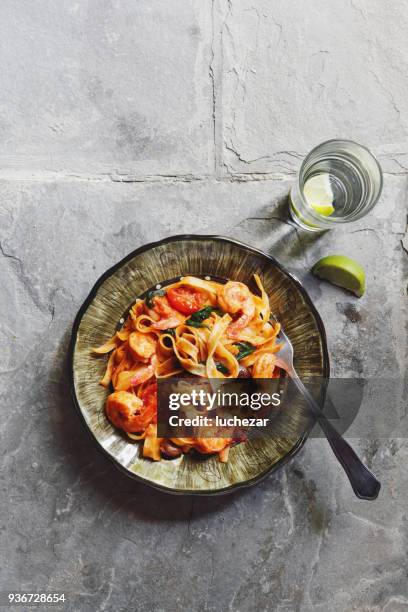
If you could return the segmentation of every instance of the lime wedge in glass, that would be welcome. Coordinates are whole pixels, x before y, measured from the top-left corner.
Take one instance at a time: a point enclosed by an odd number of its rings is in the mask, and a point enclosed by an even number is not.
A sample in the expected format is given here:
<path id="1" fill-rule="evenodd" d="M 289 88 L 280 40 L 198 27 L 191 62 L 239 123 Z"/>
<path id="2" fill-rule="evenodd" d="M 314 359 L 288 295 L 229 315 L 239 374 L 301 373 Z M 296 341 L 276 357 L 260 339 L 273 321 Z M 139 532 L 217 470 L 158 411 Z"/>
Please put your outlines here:
<path id="1" fill-rule="evenodd" d="M 360 264 L 354 260 L 344 255 L 330 255 L 321 259 L 313 266 L 312 270 L 313 274 L 320 278 L 350 291 L 354 293 L 357 297 L 361 297 L 365 291 L 365 274 L 364 270 Z"/>
<path id="2" fill-rule="evenodd" d="M 330 181 L 330 175 L 327 173 L 322 173 L 314 176 L 307 180 L 304 186 L 303 191 L 304 196 L 308 204 L 314 211 L 323 216 L 329 216 L 335 211 L 333 204 L 334 197 Z"/>

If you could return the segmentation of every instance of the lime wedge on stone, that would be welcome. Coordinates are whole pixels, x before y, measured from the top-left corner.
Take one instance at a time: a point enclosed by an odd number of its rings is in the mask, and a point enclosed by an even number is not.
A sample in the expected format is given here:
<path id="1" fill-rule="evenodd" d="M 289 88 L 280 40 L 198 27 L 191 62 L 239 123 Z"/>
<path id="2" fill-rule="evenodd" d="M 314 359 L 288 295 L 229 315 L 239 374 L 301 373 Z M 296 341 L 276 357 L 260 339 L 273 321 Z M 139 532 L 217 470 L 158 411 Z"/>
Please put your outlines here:
<path id="1" fill-rule="evenodd" d="M 314 211 L 323 216 L 329 216 L 335 211 L 333 204 L 334 197 L 330 181 L 330 177 L 328 173 L 323 173 L 314 176 L 307 180 L 304 186 L 303 191 L 304 196 L 308 204 Z"/>
<path id="2" fill-rule="evenodd" d="M 321 259 L 313 266 L 312 270 L 313 274 L 320 278 L 350 291 L 354 293 L 357 297 L 361 297 L 365 291 L 365 274 L 364 270 L 360 264 L 354 260 L 344 255 L 330 255 Z"/>

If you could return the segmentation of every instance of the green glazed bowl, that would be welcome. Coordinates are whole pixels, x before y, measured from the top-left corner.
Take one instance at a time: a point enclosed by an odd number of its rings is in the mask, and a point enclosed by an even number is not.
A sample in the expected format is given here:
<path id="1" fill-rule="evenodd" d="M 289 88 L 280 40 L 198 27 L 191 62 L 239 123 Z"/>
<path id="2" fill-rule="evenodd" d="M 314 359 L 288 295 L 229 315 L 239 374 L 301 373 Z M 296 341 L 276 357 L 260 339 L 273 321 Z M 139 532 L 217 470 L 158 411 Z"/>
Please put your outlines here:
<path id="1" fill-rule="evenodd" d="M 272 257 L 254 248 L 231 239 L 218 236 L 182 235 L 168 238 L 139 248 L 111 268 L 98 280 L 78 313 L 73 327 L 70 351 L 70 366 L 71 388 L 74 402 L 86 427 L 103 452 L 123 471 L 131 477 L 160 489 L 176 494 L 219 494 L 252 484 L 283 465 L 298 452 L 306 440 L 309 430 L 305 423 L 304 412 L 295 405 L 290 407 L 289 424 L 283 437 L 257 438 L 235 446 L 230 451 L 228 463 L 220 463 L 217 456 L 201 458 L 193 454 L 183 455 L 177 459 L 155 462 L 141 457 L 139 444 L 125 437 L 109 423 L 104 412 L 104 404 L 109 391 L 98 384 L 106 367 L 106 358 L 95 358 L 90 349 L 100 345 L 114 333 L 132 303 L 147 290 L 167 280 L 186 275 L 209 276 L 240 281 L 252 285 L 253 273 L 259 274 L 270 299 L 271 309 L 286 331 L 294 346 L 296 370 L 301 378 L 312 377 L 319 381 L 312 391 L 319 403 L 324 401 L 329 370 L 329 360 L 323 323 L 300 281 L 287 271 Z"/>

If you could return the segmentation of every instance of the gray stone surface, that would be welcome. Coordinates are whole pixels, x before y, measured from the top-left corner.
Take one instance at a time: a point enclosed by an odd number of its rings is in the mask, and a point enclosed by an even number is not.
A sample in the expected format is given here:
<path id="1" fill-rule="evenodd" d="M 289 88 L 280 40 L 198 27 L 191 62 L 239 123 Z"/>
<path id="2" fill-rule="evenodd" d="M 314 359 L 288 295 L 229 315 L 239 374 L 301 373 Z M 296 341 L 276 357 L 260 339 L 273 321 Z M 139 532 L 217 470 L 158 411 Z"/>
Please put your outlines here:
<path id="1" fill-rule="evenodd" d="M 399 0 L 386 4 L 380 0 L 352 0 L 345 2 L 318 0 L 307 5 L 301 0 L 276 2 L 244 0 L 237 2 L 232 0 L 224 10 L 219 43 L 223 51 L 222 106 L 223 118 L 223 141 L 226 165 L 232 172 L 286 172 L 295 170 L 301 158 L 316 144 L 337 135 L 363 142 L 377 153 L 387 169 L 392 172 L 406 169 L 406 145 L 408 138 L 408 121 L 407 76 L 408 47 L 402 43 L 408 23 L 405 3 Z"/>
<path id="2" fill-rule="evenodd" d="M 211 23 L 211 5 L 207 2 L 178 0 L 134 3 L 130 0 L 55 3 L 51 0 L 41 1 L 41 9 L 28 1 L 18 3 L 6 0 L 0 6 L 0 45 L 3 67 L 0 101 L 2 111 L 0 123 L 0 166 L 11 170 L 74 174 L 126 175 L 133 174 L 140 176 L 197 173 L 207 174 L 213 166 L 212 86 L 209 75 Z"/>
<path id="3" fill-rule="evenodd" d="M 406 17 L 402 1 L 386 4 L 357 0 L 348 4 L 243 2 L 174 2 L 2 3 L 0 23 L 3 70 L 0 80 L 0 218 L 1 396 L 4 415 L 1 420 L 0 589 L 66 591 L 66 610 L 153 611 L 322 611 L 394 612 L 408 610 L 407 552 L 408 444 L 404 438 L 356 439 L 353 443 L 384 484 L 379 499 L 372 503 L 357 501 L 324 440 L 310 440 L 290 465 L 254 488 L 219 498 L 174 498 L 127 480 L 98 452 L 81 426 L 70 401 L 66 371 L 67 344 L 74 316 L 96 278 L 113 263 L 141 244 L 175 233 L 224 233 L 272 253 L 305 282 L 326 324 L 334 375 L 406 376 L 408 256 L 401 243 L 407 228 Z M 347 229 L 314 236 L 296 229 L 287 219 L 286 197 L 301 155 L 317 141 L 328 136 L 353 136 L 377 149 L 387 172 L 382 200 L 370 215 Z M 310 276 L 309 268 L 319 256 L 342 251 L 361 260 L 367 270 L 367 294 L 359 300 Z M 366 396 L 360 411 L 363 419 L 375 412 L 375 399 Z"/>

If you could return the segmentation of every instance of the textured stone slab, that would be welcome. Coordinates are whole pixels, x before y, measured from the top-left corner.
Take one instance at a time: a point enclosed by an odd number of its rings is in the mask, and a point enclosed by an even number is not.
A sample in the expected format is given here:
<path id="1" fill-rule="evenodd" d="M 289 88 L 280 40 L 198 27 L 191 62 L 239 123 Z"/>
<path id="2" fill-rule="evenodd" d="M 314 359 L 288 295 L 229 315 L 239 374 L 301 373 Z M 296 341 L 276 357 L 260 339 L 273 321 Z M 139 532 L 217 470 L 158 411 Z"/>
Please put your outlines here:
<path id="1" fill-rule="evenodd" d="M 68 611 L 246 611 L 397 612 L 408 610 L 408 584 L 406 579 L 408 442 L 404 438 L 360 439 L 352 443 L 384 484 L 378 501 L 369 504 L 355 499 L 325 440 L 312 439 L 287 467 L 258 486 L 226 497 L 197 499 L 168 497 L 125 478 L 98 452 L 76 416 L 69 395 L 66 358 L 71 326 L 78 308 L 101 273 L 139 245 L 176 233 L 223 233 L 269 251 L 304 281 L 326 324 L 334 376 L 407 376 L 407 176 L 408 172 L 407 13 L 404 0 L 330 2 L 214 0 L 50 2 L 35 3 L 4 0 L 0 6 L 0 46 L 2 61 L 0 84 L 0 394 L 2 399 L 0 478 L 0 590 L 65 591 Z M 287 217 L 288 176 L 297 169 L 304 154 L 317 142 L 336 136 L 354 138 L 374 149 L 387 173 L 382 201 L 369 216 L 349 228 L 315 236 L 296 229 Z M 336 251 L 358 258 L 367 271 L 367 293 L 360 300 L 311 276 L 310 267 L 322 256 Z M 378 410 L 378 398 L 366 395 L 359 414 L 368 421 Z M 392 405 L 382 411 L 406 407 L 406 392 L 398 388 Z M 265 172 L 283 180 L 262 180 Z"/>
<path id="2" fill-rule="evenodd" d="M 195 0 L 151 3 L 124 1 L 58 3 L 48 0 L 42 3 L 40 10 L 29 2 L 16 3 L 6 0 L 0 6 L 0 45 L 3 65 L 0 92 L 0 166 L 18 174 L 61 172 L 84 175 L 126 175 L 139 176 L 165 174 L 209 173 L 213 166 L 212 82 L 209 73 L 211 58 L 211 5 Z"/>
<path id="3" fill-rule="evenodd" d="M 379 366 L 401 372 L 407 361 L 406 290 L 408 257 L 399 243 L 406 229 L 406 178 L 394 177 L 387 179 L 383 199 L 372 214 L 352 228 L 353 234 L 342 230 L 317 237 L 295 229 L 286 218 L 287 182 L 226 183 L 211 181 L 159 184 L 127 184 L 83 182 L 4 182 L 0 183 L 1 302 L 2 453 L 1 464 L 0 548 L 7 561 L 0 573 L 1 588 L 36 590 L 40 587 L 68 593 L 67 610 L 93 611 L 98 610 L 281 610 L 404 610 L 408 600 L 405 570 L 407 539 L 406 513 L 408 484 L 406 472 L 407 440 L 352 441 L 383 482 L 383 494 L 374 504 L 357 501 L 324 440 L 310 440 L 292 464 L 253 489 L 214 499 L 171 498 L 134 483 L 121 474 L 97 451 L 78 420 L 70 400 L 65 367 L 69 333 L 75 313 L 96 279 L 105 269 L 139 245 L 177 232 L 223 233 L 251 243 L 272 253 L 306 282 L 326 324 L 334 371 L 338 376 L 361 370 L 366 375 L 376 373 Z M 314 279 L 307 270 L 322 255 L 335 250 L 357 256 L 367 268 L 368 291 L 361 300 Z"/>
<path id="4" fill-rule="evenodd" d="M 321 0 L 311 3 L 261 0 L 255 3 L 245 0 L 238 2 L 232 0 L 222 10 L 221 22 L 223 58 L 223 77 L 220 92 L 222 97 L 224 161 L 232 173 L 284 173 L 296 170 L 302 158 L 313 146 L 327 139 L 339 137 L 355 139 L 373 149 L 388 172 L 407 172 L 408 119 L 407 76 L 408 49 L 405 43 L 407 22 L 405 2 L 398 0 L 387 6 L 380 0 L 360 0 L 338 3 Z"/>

